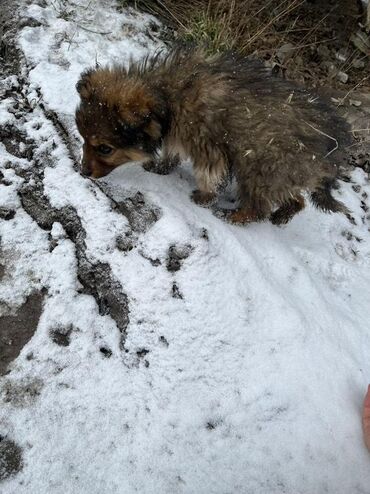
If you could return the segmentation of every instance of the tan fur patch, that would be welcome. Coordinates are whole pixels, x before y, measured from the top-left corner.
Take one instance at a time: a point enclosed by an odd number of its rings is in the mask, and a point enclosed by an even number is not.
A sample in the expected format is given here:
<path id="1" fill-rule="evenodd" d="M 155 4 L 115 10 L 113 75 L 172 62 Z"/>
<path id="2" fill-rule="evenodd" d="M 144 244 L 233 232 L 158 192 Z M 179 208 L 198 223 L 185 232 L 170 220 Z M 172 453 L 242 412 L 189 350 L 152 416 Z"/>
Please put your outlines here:
<path id="1" fill-rule="evenodd" d="M 90 74 L 87 78 L 83 87 L 80 91 L 81 97 L 88 99 L 95 95 L 99 98 L 110 108 L 116 107 L 122 120 L 133 126 L 149 115 L 154 105 L 153 97 L 144 85 L 142 81 L 125 78 L 123 73 L 119 74 L 109 69 L 98 69 Z"/>
<path id="2" fill-rule="evenodd" d="M 151 120 L 148 125 L 145 126 L 144 131 L 145 132 L 151 137 L 154 139 L 158 139 L 161 135 L 161 125 L 157 122 L 155 120 Z"/>
<path id="3" fill-rule="evenodd" d="M 221 156 L 212 156 L 209 157 L 212 161 L 212 167 L 208 165 L 209 161 L 205 164 L 202 159 L 198 160 L 194 162 L 194 170 L 195 176 L 197 183 L 198 188 L 203 191 L 212 192 L 216 192 L 219 186 L 221 185 L 227 174 L 227 165 Z"/>
<path id="4" fill-rule="evenodd" d="M 136 148 L 128 148 L 124 149 L 119 149 L 114 153 L 112 157 L 108 162 L 116 166 L 129 162 L 140 161 L 150 158 L 148 154 L 141 150 Z"/>
<path id="5" fill-rule="evenodd" d="M 164 149 L 165 154 L 171 157 L 175 157 L 179 156 L 180 160 L 184 160 L 190 157 L 190 154 L 186 152 L 180 140 L 181 139 L 176 139 L 176 138 L 171 137 L 165 140 Z"/>

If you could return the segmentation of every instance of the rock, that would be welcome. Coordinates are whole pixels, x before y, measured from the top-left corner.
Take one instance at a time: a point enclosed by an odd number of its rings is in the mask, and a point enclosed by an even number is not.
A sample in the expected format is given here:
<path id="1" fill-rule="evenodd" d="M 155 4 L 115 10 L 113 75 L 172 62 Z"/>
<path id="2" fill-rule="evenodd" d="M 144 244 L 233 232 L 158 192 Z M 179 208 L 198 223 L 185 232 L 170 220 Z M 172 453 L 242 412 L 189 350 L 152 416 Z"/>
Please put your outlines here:
<path id="1" fill-rule="evenodd" d="M 341 62 L 345 62 L 348 58 L 348 53 L 346 49 L 341 49 L 335 53 L 335 58 Z"/>
<path id="2" fill-rule="evenodd" d="M 354 59 L 352 62 L 352 66 L 357 69 L 360 69 L 365 67 L 365 63 L 364 60 L 358 59 Z"/>
<path id="3" fill-rule="evenodd" d="M 320 57 L 324 59 L 330 58 L 330 51 L 328 47 L 326 45 L 322 44 L 317 47 L 317 52 Z"/>
<path id="4" fill-rule="evenodd" d="M 340 71 L 339 71 L 336 76 L 338 80 L 344 84 L 348 82 L 349 77 L 347 73 Z"/>
<path id="5" fill-rule="evenodd" d="M 352 35 L 350 39 L 356 48 L 366 55 L 370 55 L 370 36 L 368 35 L 363 31 L 360 30 L 353 34 Z"/>
<path id="6" fill-rule="evenodd" d="M 280 62 L 283 63 L 292 57 L 295 48 L 293 44 L 289 43 L 287 43 L 283 45 L 277 50 L 277 56 Z"/>

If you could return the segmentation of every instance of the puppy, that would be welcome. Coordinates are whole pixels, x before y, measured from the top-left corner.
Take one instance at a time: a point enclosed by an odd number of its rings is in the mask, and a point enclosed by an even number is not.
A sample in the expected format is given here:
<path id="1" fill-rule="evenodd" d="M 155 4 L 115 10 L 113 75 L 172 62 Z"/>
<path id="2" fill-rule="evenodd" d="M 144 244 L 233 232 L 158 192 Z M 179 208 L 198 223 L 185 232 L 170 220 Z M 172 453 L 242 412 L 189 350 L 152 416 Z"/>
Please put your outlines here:
<path id="1" fill-rule="evenodd" d="M 167 55 L 156 54 L 139 63 L 131 63 L 130 67 L 96 68 L 83 73 L 77 85 L 81 101 L 76 111 L 77 127 L 84 140 L 82 166 L 83 173 L 94 178 L 102 177 L 118 166 L 133 161 L 151 161 L 160 147 L 165 162 L 188 157 L 192 158 L 197 187 L 191 196 L 196 203 L 205 205 L 213 202 L 223 185 L 233 176 L 237 180 L 239 207 L 227 215 L 232 222 L 243 223 L 271 218 L 274 224 L 286 223 L 305 206 L 302 191 L 307 191 L 313 204 L 324 211 L 349 213 L 346 207 L 332 197 L 331 192 L 338 176 L 338 164 L 343 157 L 343 149 L 350 144 L 350 129 L 329 104 L 312 96 L 304 89 L 295 84 L 275 77 L 261 62 L 231 53 L 208 56 L 200 49 L 175 49 Z"/>

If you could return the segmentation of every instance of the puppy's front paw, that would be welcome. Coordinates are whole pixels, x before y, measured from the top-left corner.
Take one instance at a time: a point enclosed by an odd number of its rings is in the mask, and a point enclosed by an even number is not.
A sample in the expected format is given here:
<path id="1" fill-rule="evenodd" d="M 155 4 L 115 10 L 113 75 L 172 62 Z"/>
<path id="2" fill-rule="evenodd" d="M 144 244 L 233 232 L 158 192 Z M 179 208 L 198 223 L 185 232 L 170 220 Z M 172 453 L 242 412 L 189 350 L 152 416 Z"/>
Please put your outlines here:
<path id="1" fill-rule="evenodd" d="M 156 171 L 158 167 L 158 163 L 152 160 L 151 160 L 143 163 L 142 166 L 143 167 L 145 171 L 149 172 L 156 173 Z"/>
<path id="2" fill-rule="evenodd" d="M 204 206 L 208 206 L 215 202 L 216 196 L 214 193 L 205 192 L 198 190 L 194 190 L 191 195 L 191 197 L 192 201 L 199 205 Z"/>
<path id="3" fill-rule="evenodd" d="M 142 165 L 145 170 L 149 172 L 154 173 L 161 175 L 166 175 L 170 173 L 177 165 L 178 164 L 178 160 L 174 159 L 167 159 L 160 161 L 156 161 L 152 160 L 144 163 Z"/>

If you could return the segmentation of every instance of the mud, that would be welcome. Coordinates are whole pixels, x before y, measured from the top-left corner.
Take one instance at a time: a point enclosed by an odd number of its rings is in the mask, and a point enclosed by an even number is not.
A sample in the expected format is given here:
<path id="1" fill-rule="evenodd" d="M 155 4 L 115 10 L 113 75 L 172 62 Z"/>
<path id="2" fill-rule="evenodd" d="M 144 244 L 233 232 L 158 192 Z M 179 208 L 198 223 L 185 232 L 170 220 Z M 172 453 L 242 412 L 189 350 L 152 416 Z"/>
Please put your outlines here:
<path id="1" fill-rule="evenodd" d="M 35 293 L 30 295 L 24 304 L 18 308 L 15 315 L 9 315 L 0 317 L 0 376 L 7 373 L 8 366 L 20 353 L 22 349 L 32 337 L 36 330 L 42 311 L 43 294 L 39 293 Z"/>
<path id="2" fill-rule="evenodd" d="M 16 211 L 12 209 L 1 207 L 0 208 L 0 218 L 5 220 L 9 220 L 13 219 L 16 213 Z"/>
<path id="3" fill-rule="evenodd" d="M 42 380 L 36 379 L 29 379 L 13 380 L 9 379 L 4 381 L 1 391 L 3 401 L 12 405 L 12 406 L 22 408 L 33 404 L 36 400 L 40 394 L 43 384 Z"/>
<path id="4" fill-rule="evenodd" d="M 188 258 L 191 253 L 193 249 L 191 245 L 171 245 L 168 252 L 166 263 L 166 267 L 169 272 L 175 272 L 179 270 L 184 260 Z"/>
<path id="5" fill-rule="evenodd" d="M 176 282 L 173 282 L 172 287 L 172 297 L 175 298 L 179 299 L 183 299 L 183 296 Z"/>
<path id="6" fill-rule="evenodd" d="M 143 195 L 140 191 L 122 201 L 115 201 L 113 204 L 113 208 L 127 217 L 131 227 L 134 232 L 143 233 L 149 229 L 160 217 L 160 210 L 153 205 L 148 204 L 145 200 Z"/>
<path id="7" fill-rule="evenodd" d="M 80 255 L 78 261 L 78 279 L 84 287 L 82 291 L 94 297 L 98 306 L 100 315 L 110 315 L 115 322 L 122 335 L 120 344 L 122 348 L 124 347 L 126 331 L 129 321 L 129 307 L 127 295 L 123 292 L 120 284 L 116 281 L 112 275 L 110 266 L 105 263 L 91 263 L 84 255 Z"/>
<path id="8" fill-rule="evenodd" d="M 50 332 L 50 336 L 53 342 L 60 346 L 64 346 L 66 347 L 70 345 L 70 337 L 73 330 L 73 326 L 69 326 L 65 328 L 63 328 L 59 327 L 51 330 Z"/>
<path id="9" fill-rule="evenodd" d="M 100 315 L 111 315 L 122 335 L 121 344 L 124 344 L 125 334 L 129 321 L 129 313 L 128 300 L 119 282 L 115 280 L 108 264 L 91 262 L 86 255 L 86 246 L 85 242 L 86 234 L 76 210 L 70 206 L 59 209 L 52 207 L 43 190 L 43 185 L 38 177 L 34 177 L 36 184 L 31 186 L 28 184 L 19 190 L 22 205 L 25 210 L 36 222 L 42 229 L 50 231 L 54 222 L 59 222 L 63 227 L 67 235 L 75 244 L 77 261 L 77 276 L 83 287 L 81 291 L 94 297 L 98 306 Z"/>
<path id="10" fill-rule="evenodd" d="M 22 458 L 22 449 L 13 441 L 4 437 L 0 436 L 0 481 L 4 480 L 13 475 L 17 473 L 21 470 L 23 465 Z"/>

